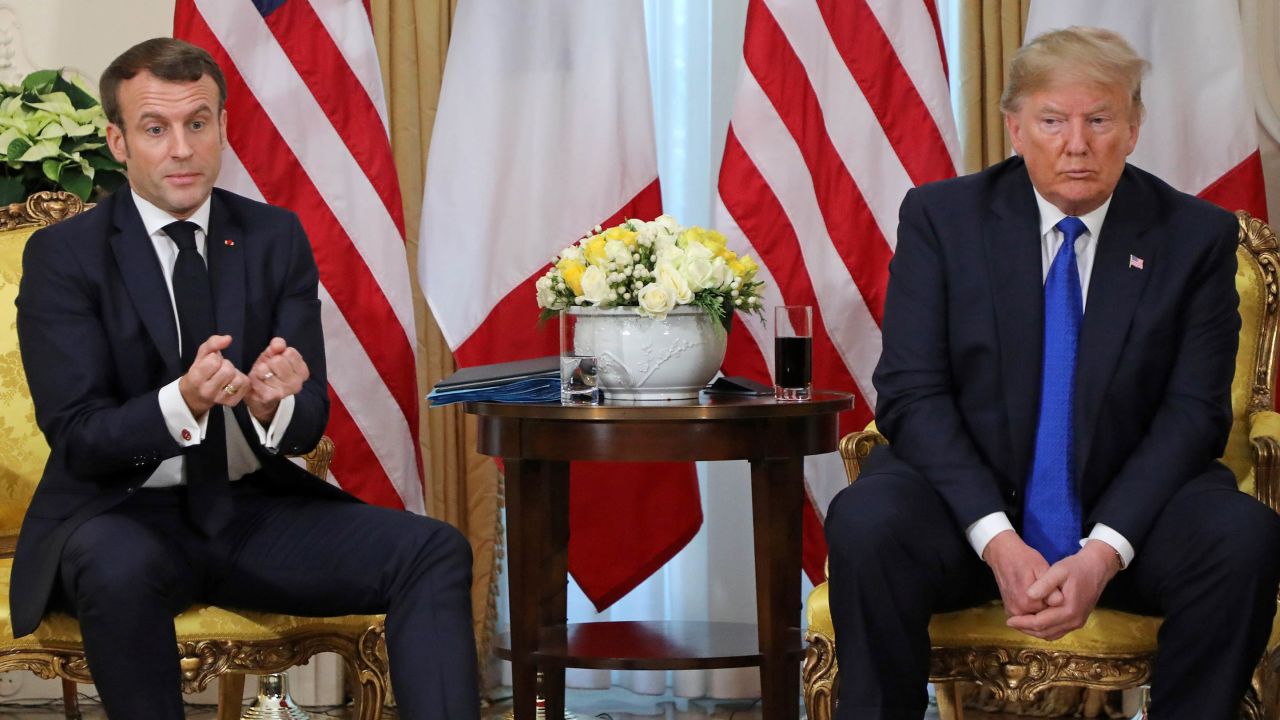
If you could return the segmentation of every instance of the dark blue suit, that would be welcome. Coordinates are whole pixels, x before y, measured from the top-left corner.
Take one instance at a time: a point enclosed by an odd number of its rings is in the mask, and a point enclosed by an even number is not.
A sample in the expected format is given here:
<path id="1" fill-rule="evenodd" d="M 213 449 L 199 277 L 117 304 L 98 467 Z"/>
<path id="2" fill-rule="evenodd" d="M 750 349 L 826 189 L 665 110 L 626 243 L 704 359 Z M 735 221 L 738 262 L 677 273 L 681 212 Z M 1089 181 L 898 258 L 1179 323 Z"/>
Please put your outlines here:
<path id="1" fill-rule="evenodd" d="M 388 612 L 388 642 L 393 668 L 400 664 L 425 691 L 417 693 L 398 683 L 401 704 L 411 693 L 409 717 L 475 717 L 474 646 L 471 635 L 469 546 L 456 530 L 440 522 L 365 505 L 283 458 L 313 448 L 327 424 L 328 403 L 316 265 L 302 227 L 292 213 L 215 189 L 212 198 L 206 256 L 215 301 L 217 332 L 234 337 L 224 355 L 245 373 L 274 336 L 282 337 L 301 354 L 311 369 L 277 453 L 260 445 L 243 403 L 233 413 L 262 468 L 231 486 L 236 519 L 212 539 L 199 534 L 184 515 L 183 489 L 139 489 L 162 460 L 182 453 L 167 428 L 156 396 L 160 388 L 186 372 L 178 355 L 178 334 L 163 271 L 126 185 L 89 212 L 35 233 L 28 242 L 17 306 L 20 346 L 39 425 L 52 451 L 21 530 L 12 575 L 11 607 L 15 636 L 33 632 L 51 602 L 78 614 L 90 666 L 109 712 L 120 717 L 182 717 L 171 616 L 197 601 L 308 616 Z M 423 635 L 439 642 L 424 651 Z"/>
<path id="2" fill-rule="evenodd" d="M 1025 164 L 1015 157 L 983 172 L 914 189 L 903 202 L 883 321 L 883 352 L 875 373 L 877 425 L 892 443 L 869 456 L 859 481 L 836 497 L 828 514 L 832 602 L 842 673 L 842 718 L 916 717 L 921 714 L 928 657 L 927 621 L 931 612 L 973 605 L 999 596 L 993 578 L 965 541 L 963 529 L 990 513 L 1003 511 L 1021 528 L 1022 496 L 1032 460 L 1039 404 L 1043 298 L 1039 213 Z M 1233 216 L 1129 165 L 1114 191 L 1097 247 L 1080 335 L 1075 394 L 1076 488 L 1085 514 L 1081 538 L 1098 522 L 1117 530 L 1135 546 L 1137 559 L 1110 584 L 1103 603 L 1166 615 L 1154 699 L 1157 716 L 1213 718 L 1238 701 L 1274 614 L 1280 520 L 1262 505 L 1235 490 L 1233 474 L 1219 462 L 1231 425 L 1230 389 L 1240 324 L 1234 282 L 1237 225 Z M 1215 631 L 1229 641 L 1215 691 L 1189 682 L 1197 700 L 1185 700 L 1173 689 L 1196 659 L 1195 635 Z M 1252 577 L 1246 581 L 1204 572 L 1195 581 L 1221 584 L 1235 599 L 1226 605 L 1193 601 L 1189 578 L 1205 563 L 1222 562 Z"/>

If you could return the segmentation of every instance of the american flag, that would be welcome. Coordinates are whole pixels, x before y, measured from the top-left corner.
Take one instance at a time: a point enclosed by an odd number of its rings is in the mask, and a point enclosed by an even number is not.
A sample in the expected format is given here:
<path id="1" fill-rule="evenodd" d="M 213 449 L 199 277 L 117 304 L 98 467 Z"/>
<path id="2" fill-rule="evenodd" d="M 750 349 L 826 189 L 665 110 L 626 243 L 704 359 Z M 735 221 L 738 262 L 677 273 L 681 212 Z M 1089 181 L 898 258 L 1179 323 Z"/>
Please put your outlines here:
<path id="1" fill-rule="evenodd" d="M 417 442 L 419 422 L 414 347 L 416 334 L 404 240 L 404 216 L 389 141 L 386 107 L 368 8 L 359 0 L 177 0 L 173 35 L 207 49 L 223 69 L 228 85 L 228 139 L 219 186 L 297 212 L 312 244 L 319 271 L 331 404 L 328 433 L 337 446 L 331 472 L 336 483 L 370 503 L 424 512 L 421 464 Z"/>
<path id="2" fill-rule="evenodd" d="M 814 309 L 813 379 L 815 387 L 855 393 L 854 409 L 841 416 L 841 432 L 860 430 L 869 422 L 876 396 L 870 379 L 880 352 L 880 323 L 889 261 L 895 248 L 898 206 L 912 186 L 953 176 L 960 162 L 947 82 L 945 55 L 934 0 L 750 0 L 743 53 L 744 61 L 720 173 L 715 226 L 728 237 L 731 249 L 758 257 L 768 290 L 766 305 L 811 305 Z M 804 568 L 812 579 L 822 579 L 826 551 L 820 521 L 832 496 L 847 483 L 839 457 L 835 454 L 806 458 L 806 485 L 810 500 L 804 523 Z M 724 371 L 768 380 L 772 366 L 772 329 L 760 320 L 738 314 Z"/>

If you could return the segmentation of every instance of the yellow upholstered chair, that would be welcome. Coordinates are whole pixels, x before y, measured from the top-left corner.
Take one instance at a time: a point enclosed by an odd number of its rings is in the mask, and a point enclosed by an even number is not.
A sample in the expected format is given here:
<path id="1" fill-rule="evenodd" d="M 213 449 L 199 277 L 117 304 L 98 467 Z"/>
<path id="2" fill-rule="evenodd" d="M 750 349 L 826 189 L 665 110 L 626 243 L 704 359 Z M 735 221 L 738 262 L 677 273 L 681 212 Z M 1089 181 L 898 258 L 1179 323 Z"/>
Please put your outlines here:
<path id="1" fill-rule="evenodd" d="M 45 678 L 63 678 L 67 718 L 77 718 L 75 683 L 92 683 L 84 654 L 76 620 L 60 612 L 49 615 L 33 635 L 14 639 L 9 614 L 9 586 L 13 552 L 23 517 L 40 477 L 49 449 L 36 425 L 18 349 L 14 301 L 18 291 L 23 247 L 34 230 L 86 209 L 76 196 L 63 193 L 38 193 L 25 202 L 0 208 L 0 672 L 23 669 Z M 240 717 L 245 673 L 278 673 L 323 651 L 342 654 L 357 688 L 358 717 L 364 720 L 380 718 L 389 680 L 382 616 L 313 618 L 238 611 L 210 606 L 194 606 L 175 618 L 184 691 L 200 692 L 215 678 L 222 676 L 218 717 L 223 720 Z M 333 443 L 326 438 L 307 458 L 309 471 L 324 477 L 333 452 Z"/>
<path id="2" fill-rule="evenodd" d="M 1003 607 L 997 602 L 981 607 L 933 616 L 929 629 L 932 646 L 930 681 L 936 684 L 942 718 L 963 718 L 963 710 L 956 693 L 957 682 L 978 683 L 997 701 L 1035 702 L 1050 688 L 1068 686 L 1104 691 L 1145 685 L 1150 678 L 1160 619 L 1109 610 L 1094 611 L 1084 627 L 1054 642 L 1041 641 L 1006 627 Z M 1235 472 L 1240 487 L 1280 513 L 1280 415 L 1273 411 L 1274 373 L 1280 287 L 1280 261 L 1276 237 L 1264 223 L 1237 211 L 1240 228 L 1236 281 L 1242 325 L 1232 390 L 1234 422 L 1223 462 Z M 806 605 L 808 647 L 802 673 L 809 720 L 829 720 L 838 688 L 834 632 L 828 602 L 828 586 L 824 582 L 812 592 Z M 1280 684 L 1274 664 L 1280 656 L 1280 624 L 1272 632 L 1267 652 L 1254 675 L 1253 685 L 1241 708 L 1242 716 L 1254 720 L 1280 720 Z M 851 483 L 857 478 L 861 462 L 875 446 L 888 441 L 871 429 L 843 437 L 840 448 Z"/>

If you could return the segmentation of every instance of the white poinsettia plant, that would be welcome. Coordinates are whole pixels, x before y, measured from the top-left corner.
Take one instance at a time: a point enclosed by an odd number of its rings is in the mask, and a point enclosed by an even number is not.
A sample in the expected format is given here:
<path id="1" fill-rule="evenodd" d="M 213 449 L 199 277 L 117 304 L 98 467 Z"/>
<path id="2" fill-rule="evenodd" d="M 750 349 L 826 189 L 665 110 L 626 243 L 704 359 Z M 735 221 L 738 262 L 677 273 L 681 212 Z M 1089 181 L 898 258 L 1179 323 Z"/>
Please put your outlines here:
<path id="1" fill-rule="evenodd" d="M 18 202 L 35 192 L 49 190 L 66 190 L 88 201 L 95 190 L 110 192 L 124 182 L 123 165 L 116 161 L 107 147 L 105 132 L 108 122 L 98 100 L 79 76 L 50 69 L 31 73 L 18 85 L 0 84 L 0 205 Z"/>
<path id="2" fill-rule="evenodd" d="M 665 214 L 651 221 L 631 220 L 605 230 L 597 226 L 592 233 L 561 251 L 547 272 L 536 281 L 537 301 L 545 317 L 574 306 L 603 308 L 634 307 L 638 314 L 660 319 L 677 306 L 694 306 L 702 309 L 712 318 L 721 322 L 729 309 L 760 313 L 764 283 L 756 278 L 758 264 L 748 255 L 739 256 L 727 247 L 725 237 L 719 232 L 698 227 L 686 228 Z"/>

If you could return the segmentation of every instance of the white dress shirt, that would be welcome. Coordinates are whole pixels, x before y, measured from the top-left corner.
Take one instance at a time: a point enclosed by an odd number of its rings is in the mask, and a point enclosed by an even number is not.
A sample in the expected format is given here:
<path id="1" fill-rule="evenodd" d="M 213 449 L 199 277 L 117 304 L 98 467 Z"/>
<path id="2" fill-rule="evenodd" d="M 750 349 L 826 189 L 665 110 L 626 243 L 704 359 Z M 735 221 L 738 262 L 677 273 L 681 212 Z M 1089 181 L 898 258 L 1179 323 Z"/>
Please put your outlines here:
<path id="1" fill-rule="evenodd" d="M 162 228 L 178 220 L 133 192 L 132 196 L 162 268 L 174 314 L 175 328 L 179 323 L 173 291 L 173 273 L 179 249 Z M 196 419 L 183 399 L 178 387 L 180 377 L 160 389 L 158 399 L 168 430 L 175 441 L 184 447 L 196 445 L 203 441 L 207 426 L 208 414 Z M 214 406 L 224 412 L 229 479 L 234 481 L 260 468 L 261 464 L 253 453 L 230 409 L 223 406 Z M 261 443 L 269 449 L 276 449 L 291 420 L 294 408 L 294 396 L 288 396 L 281 401 L 270 427 L 265 429 L 251 414 L 250 419 Z M 163 461 L 142 486 L 147 489 L 185 485 L 184 457 L 180 455 Z M 211 198 L 207 199 L 188 220 L 198 226 L 195 234 L 196 246 L 202 257 L 206 257 L 206 238 L 209 222 Z M 244 352 L 261 352 L 245 347 Z"/>
<path id="2" fill-rule="evenodd" d="M 1105 217 L 1111 201 L 1109 197 L 1099 208 L 1079 217 L 1088 231 L 1077 237 L 1075 251 L 1082 292 L 1082 306 L 1086 307 L 1092 268 Z M 1036 191 L 1035 195 L 1040 215 L 1040 239 L 1042 263 L 1042 281 L 1046 281 L 1054 258 L 1064 240 L 1062 233 L 1055 226 L 1067 215 L 1043 197 Z M 981 558 L 986 547 L 995 536 L 1013 527 L 1006 513 L 1001 511 L 982 517 L 966 529 L 966 538 Z M 1126 538 L 1105 524 L 1097 523 L 1092 529 L 1088 537 L 1080 541 L 1081 546 L 1090 539 L 1100 540 L 1114 548 L 1120 557 L 1122 566 L 1127 568 L 1135 554 L 1135 550 Z"/>

